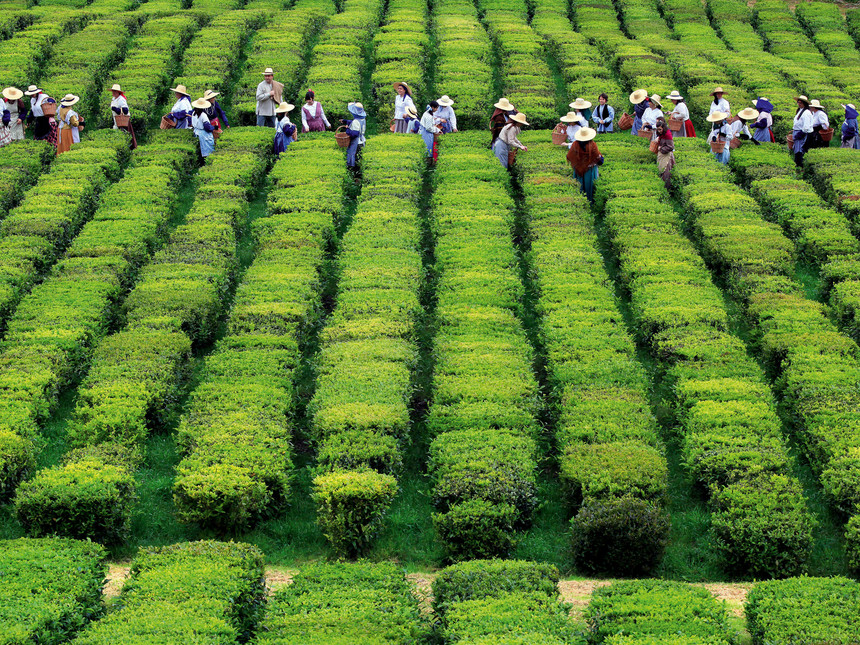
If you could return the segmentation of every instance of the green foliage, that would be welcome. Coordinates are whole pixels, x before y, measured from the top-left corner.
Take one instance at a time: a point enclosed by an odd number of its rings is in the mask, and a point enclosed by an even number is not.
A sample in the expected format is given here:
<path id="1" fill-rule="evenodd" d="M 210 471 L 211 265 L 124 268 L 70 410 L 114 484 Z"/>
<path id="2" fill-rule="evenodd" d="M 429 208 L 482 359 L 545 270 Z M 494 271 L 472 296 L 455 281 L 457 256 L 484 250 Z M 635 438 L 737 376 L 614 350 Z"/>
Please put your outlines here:
<path id="1" fill-rule="evenodd" d="M 398 489 L 397 482 L 392 476 L 369 471 L 338 471 L 318 476 L 314 479 L 312 495 L 317 506 L 318 525 L 337 553 L 350 557 L 366 553 L 378 532 Z"/>
<path id="2" fill-rule="evenodd" d="M 508 503 L 496 503 L 479 498 L 472 498 L 454 505 L 442 513 L 434 513 L 433 523 L 450 559 L 454 561 L 482 558 L 506 557 L 516 544 L 514 533 L 519 518 L 517 508 Z"/>
<path id="3" fill-rule="evenodd" d="M 417 605 L 402 571 L 392 563 L 358 563 L 317 564 L 303 567 L 290 585 L 276 592 L 268 604 L 266 616 L 257 637 L 259 645 L 330 645 L 362 642 L 369 645 L 406 644 L 411 645 L 424 642 L 425 630 L 421 624 Z"/>
<path id="4" fill-rule="evenodd" d="M 18 31 L 10 38 L 0 43 L 0 65 L 6 71 L 5 82 L 12 86 L 25 88 L 40 75 L 42 66 L 52 55 L 59 41 L 69 34 L 83 27 L 88 21 L 88 15 L 65 8 L 57 8 L 51 12 L 51 17 L 47 20 L 36 20 L 28 26 Z"/>
<path id="5" fill-rule="evenodd" d="M 838 645 L 857 642 L 856 619 L 860 605 L 860 586 L 857 582 L 843 577 L 817 578 L 806 576 L 777 581 L 760 582 L 750 590 L 745 607 L 748 628 L 756 645 L 775 643 L 809 644 L 826 642 Z"/>
<path id="6" fill-rule="evenodd" d="M 89 622 L 100 617 L 103 612 L 102 587 L 107 570 L 104 561 L 106 553 L 102 547 L 94 543 L 55 538 L 0 540 L 0 569 L 3 583 L 0 587 L 0 641 L 11 645 L 17 643 L 41 643 L 55 645 L 65 642 Z"/>
<path id="7" fill-rule="evenodd" d="M 373 92 L 375 99 L 374 109 L 378 112 L 380 122 L 385 123 L 393 117 L 396 92 L 393 87 L 394 82 L 406 82 L 411 89 L 416 107 L 420 114 L 424 105 L 436 98 L 428 95 L 427 88 L 422 88 L 423 70 L 427 65 L 429 38 L 426 32 L 425 6 L 406 0 L 390 0 L 384 25 L 374 34 L 373 45 L 374 66 L 372 76 Z M 448 91 L 444 88 L 440 95 Z M 458 97 L 453 98 L 459 104 Z"/>

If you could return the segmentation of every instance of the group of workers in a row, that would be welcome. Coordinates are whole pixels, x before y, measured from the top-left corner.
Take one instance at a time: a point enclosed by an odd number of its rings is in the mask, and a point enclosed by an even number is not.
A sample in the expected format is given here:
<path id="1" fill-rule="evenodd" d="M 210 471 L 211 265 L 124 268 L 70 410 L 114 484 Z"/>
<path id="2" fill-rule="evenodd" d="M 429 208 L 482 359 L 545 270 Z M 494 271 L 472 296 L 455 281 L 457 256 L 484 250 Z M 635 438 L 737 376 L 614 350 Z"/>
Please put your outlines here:
<path id="1" fill-rule="evenodd" d="M 70 149 L 73 144 L 80 141 L 80 133 L 84 128 L 84 120 L 74 108 L 81 98 L 73 94 L 67 94 L 58 102 L 36 85 L 30 85 L 26 91 L 13 87 L 7 87 L 2 90 L 3 108 L 0 129 L 0 146 L 4 146 L 14 141 L 24 139 L 24 132 L 29 127 L 33 128 L 34 138 L 47 141 L 53 145 L 59 154 Z M 23 99 L 28 96 L 28 102 Z"/>

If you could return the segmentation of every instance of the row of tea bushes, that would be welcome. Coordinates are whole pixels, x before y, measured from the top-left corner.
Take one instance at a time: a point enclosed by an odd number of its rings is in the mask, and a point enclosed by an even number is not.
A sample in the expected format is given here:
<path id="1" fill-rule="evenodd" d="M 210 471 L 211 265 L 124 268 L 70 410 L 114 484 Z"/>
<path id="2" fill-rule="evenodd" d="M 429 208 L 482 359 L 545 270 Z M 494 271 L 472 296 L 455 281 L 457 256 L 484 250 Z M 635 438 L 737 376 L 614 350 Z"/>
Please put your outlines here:
<path id="1" fill-rule="evenodd" d="M 417 112 L 421 114 L 426 104 L 433 99 L 422 86 L 423 73 L 427 65 L 429 38 L 425 26 L 428 20 L 426 5 L 412 0 L 389 0 L 385 24 L 374 35 L 373 54 L 375 65 L 372 76 L 374 103 L 374 111 L 378 113 L 383 127 L 393 117 L 396 92 L 392 84 L 396 82 L 406 82 L 411 89 Z M 448 91 L 443 87 L 440 95 Z"/>
<path id="2" fill-rule="evenodd" d="M 551 645 L 580 644 L 585 642 L 577 625 L 569 617 L 569 606 L 559 601 L 559 571 L 552 565 L 532 562 L 496 560 L 475 560 L 451 566 L 439 572 L 433 584 L 433 607 L 440 624 L 441 634 L 445 643 L 459 643 L 523 645 L 532 644 Z"/>
<path id="3" fill-rule="evenodd" d="M 605 643 L 609 645 L 654 645 L 671 642 L 675 645 L 735 645 L 738 636 L 731 628 L 724 603 L 719 602 L 706 588 L 678 582 L 660 580 L 617 581 L 610 585 L 596 588 L 584 616 L 589 628 L 589 643 Z"/>
<path id="4" fill-rule="evenodd" d="M 811 549 L 814 520 L 807 509 L 799 482 L 789 474 L 789 459 L 771 392 L 758 365 L 748 356 L 743 342 L 729 332 L 729 321 L 722 295 L 712 282 L 709 270 L 689 240 L 681 233 L 680 222 L 653 164 L 653 156 L 641 142 L 625 137 L 601 142 L 601 151 L 607 156 L 597 188 L 597 201 L 605 207 L 605 227 L 619 261 L 619 279 L 631 297 L 631 311 L 641 339 L 661 362 L 667 384 L 672 388 L 676 414 L 681 430 L 681 460 L 694 479 L 707 487 L 713 511 L 711 524 L 714 543 L 729 569 L 756 576 L 785 576 L 803 570 Z M 703 191 L 699 199 L 688 203 L 688 210 L 704 202 L 716 205 L 724 203 Z"/>
<path id="5" fill-rule="evenodd" d="M 493 56 L 491 43 L 485 29 L 478 20 L 475 6 L 471 0 L 437 0 L 434 4 L 438 53 L 436 75 L 436 86 L 455 99 L 458 129 L 485 129 L 492 106 L 497 97 L 490 101 L 490 92 L 493 85 Z"/>
<path id="6" fill-rule="evenodd" d="M 0 21 L 0 39 L 4 40 L 8 40 L 17 32 L 26 28 L 33 24 L 39 17 L 35 13 L 24 10 L 24 7 L 16 8 L 6 5 L 3 6 L 4 13 Z"/>
<path id="7" fill-rule="evenodd" d="M 25 89 L 38 78 L 44 64 L 53 55 L 57 45 L 62 38 L 82 28 L 88 23 L 89 15 L 80 12 L 58 9 L 50 12 L 50 17 L 40 17 L 29 26 L 17 32 L 8 40 L 0 42 L 0 70 L 5 84 Z"/>
<path id="8" fill-rule="evenodd" d="M 444 138 L 434 179 L 433 219 L 438 237 L 436 252 L 439 281 L 437 290 L 439 327 L 435 342 L 434 392 L 426 423 L 432 437 L 428 468 L 433 481 L 434 525 L 450 557 L 457 559 L 495 556 L 507 554 L 516 542 L 516 531 L 529 526 L 537 500 L 535 439 L 539 431 L 536 416 L 540 401 L 536 380 L 531 370 L 532 352 L 517 314 L 522 293 L 511 235 L 515 205 L 507 193 L 509 176 L 486 148 L 486 135 L 478 131 Z"/>
<path id="9" fill-rule="evenodd" d="M 667 466 L 648 401 L 648 386 L 645 373 L 635 358 L 635 347 L 619 312 L 597 244 L 588 203 L 574 180 L 564 156 L 566 148 L 552 145 L 545 132 L 525 133 L 522 140 L 530 149 L 517 164 L 522 170 L 521 185 L 530 222 L 532 266 L 534 273 L 557 419 L 556 435 L 560 476 L 567 489 L 567 500 L 577 514 L 574 520 L 574 554 L 581 567 L 626 575 L 648 572 L 660 562 L 670 526 L 664 508 L 667 495 Z"/>
<path id="10" fill-rule="evenodd" d="M 553 75 L 546 61 L 546 55 L 541 38 L 529 25 L 527 20 L 528 8 L 525 0 L 478 0 L 477 5 L 483 12 L 483 20 L 487 25 L 489 34 L 499 51 L 503 91 L 507 98 L 522 112 L 526 114 L 531 127 L 552 127 L 558 122 Z M 491 96 L 491 104 L 497 98 Z"/>
<path id="11" fill-rule="evenodd" d="M 820 2 L 799 3 L 795 8 L 795 14 L 806 33 L 825 57 L 831 66 L 860 68 L 860 54 L 857 50 L 854 42 L 848 32 L 847 26 L 839 7 L 831 2 Z"/>
<path id="12" fill-rule="evenodd" d="M 314 90 L 318 99 L 328 108 L 327 117 L 336 129 L 339 115 L 347 116 L 346 108 L 348 103 L 362 100 L 361 77 L 365 69 L 366 53 L 372 46 L 373 38 L 383 14 L 385 3 L 381 0 L 344 0 L 342 12 L 332 16 L 322 31 L 312 53 L 312 64 L 307 74 L 306 86 Z"/>
<path id="13" fill-rule="evenodd" d="M 182 54 L 194 34 L 200 27 L 199 20 L 193 17 L 176 15 L 152 19 L 142 26 L 134 39 L 124 62 L 116 68 L 105 83 L 108 88 L 116 83 L 120 84 L 126 96 L 134 128 L 142 132 L 153 116 L 178 70 Z M 110 124 L 110 93 L 104 93 L 99 97 L 100 103 L 99 114 L 105 117 L 102 125 Z"/>
<path id="14" fill-rule="evenodd" d="M 198 175 L 197 197 L 183 224 L 175 229 L 167 243 L 143 269 L 139 280 L 126 299 L 122 312 L 128 324 L 118 332 L 105 338 L 95 349 L 91 369 L 79 389 L 78 400 L 68 426 L 68 441 L 73 448 L 90 448 L 80 453 L 80 461 L 73 461 L 53 472 L 39 499 L 44 515 L 69 518 L 54 522 L 52 529 L 73 535 L 89 534 L 97 539 L 116 539 L 124 534 L 133 501 L 133 471 L 139 459 L 142 446 L 151 429 L 164 427 L 176 415 L 176 403 L 186 388 L 192 347 L 211 342 L 235 277 L 237 265 L 236 231 L 247 217 L 248 201 L 265 175 L 270 162 L 271 130 L 254 128 L 232 128 L 221 137 L 218 148 Z M 79 517 L 78 508 L 87 507 L 86 517 Z M 61 497 L 49 494 L 51 489 L 63 491 Z"/>
<path id="15" fill-rule="evenodd" d="M 317 564 L 303 567 L 290 585 L 276 592 L 268 602 L 267 609 L 255 641 L 259 645 L 333 645 L 337 643 L 372 643 L 380 645 L 416 644 L 423 641 L 427 630 L 420 616 L 416 600 L 401 568 L 392 563 L 359 563 Z"/>
<path id="16" fill-rule="evenodd" d="M 116 609 L 103 619 L 90 625 L 73 641 L 77 645 L 142 645 L 155 642 L 167 645 L 193 643 L 226 645 L 246 641 L 256 628 L 265 608 L 264 556 L 256 547 L 241 543 L 207 542 L 176 543 L 170 546 L 142 548 L 132 562 L 130 579 L 125 584 Z"/>
<path id="17" fill-rule="evenodd" d="M 0 148 L 0 219 L 6 217 L 8 211 L 18 203 L 27 189 L 33 185 L 39 179 L 41 174 L 56 157 L 55 149 L 45 141 L 25 140 Z"/>
<path id="18" fill-rule="evenodd" d="M 852 149 L 828 148 L 810 150 L 804 157 L 804 175 L 812 184 L 823 199 L 833 207 L 838 209 L 847 218 L 854 229 L 860 228 L 860 178 L 856 175 L 860 167 L 860 161 Z"/>
<path id="19" fill-rule="evenodd" d="M 46 645 L 57 645 L 65 642 L 90 621 L 98 618 L 103 612 L 102 587 L 107 568 L 103 561 L 107 555 L 104 549 L 95 543 L 53 538 L 37 539 L 0 540 L 0 570 L 2 577 L 0 588 L 0 641 L 7 643 L 38 643 Z"/>
<path id="20" fill-rule="evenodd" d="M 371 138 L 364 152 L 362 164 L 363 186 L 351 227 L 343 238 L 338 269 L 340 277 L 334 310 L 322 332 L 316 393 L 309 407 L 313 437 L 317 445 L 317 476 L 313 483 L 320 527 L 337 552 L 353 555 L 368 548 L 397 490 L 402 448 L 410 441 L 410 407 L 413 391 L 412 375 L 418 355 L 417 336 L 423 316 L 418 294 L 424 276 L 421 253 L 421 228 L 417 200 L 421 192 L 421 170 L 427 151 L 420 137 L 402 135 Z"/>
<path id="21" fill-rule="evenodd" d="M 98 210 L 48 276 L 21 303 L 10 322 L 6 337 L 7 347 L 2 355 L 4 377 L 27 382 L 29 399 L 18 400 L 19 411 L 54 408 L 60 390 L 86 372 L 94 349 L 114 320 L 124 296 L 140 268 L 163 241 L 177 202 L 177 192 L 197 151 L 185 133 L 161 133 L 153 143 L 138 148 L 124 177 L 105 191 Z M 64 466 L 43 471 L 20 486 L 15 500 L 17 516 L 30 534 L 51 534 L 59 525 L 65 534 L 75 536 L 99 535 L 100 513 L 81 512 L 81 500 L 69 507 L 65 487 L 85 470 L 79 462 L 98 462 L 98 456 L 86 452 L 69 455 Z M 115 467 L 111 484 L 115 493 L 112 513 L 126 514 L 132 487 L 131 478 Z M 87 501 L 95 503 L 96 494 L 92 491 Z"/>
<path id="22" fill-rule="evenodd" d="M 713 265 L 725 275 L 730 291 L 743 302 L 749 322 L 756 333 L 755 341 L 768 368 L 780 377 L 777 384 L 784 394 L 784 403 L 790 409 L 804 447 L 827 492 L 846 513 L 855 514 L 860 510 L 860 462 L 857 457 L 858 439 L 850 430 L 858 425 L 856 409 L 860 399 L 855 386 L 860 376 L 860 353 L 852 340 L 842 335 L 827 316 L 827 310 L 821 303 L 806 298 L 801 284 L 795 280 L 790 244 L 775 225 L 764 222 L 757 204 L 731 181 L 730 173 L 692 140 L 678 154 L 679 164 L 672 173 L 682 181 L 680 191 L 695 236 Z M 852 543 L 849 550 L 860 547 Z"/>
<path id="23" fill-rule="evenodd" d="M 258 252 L 237 290 L 228 322 L 228 331 L 206 362 L 203 379 L 192 394 L 178 432 L 177 442 L 185 456 L 178 467 L 173 493 L 178 519 L 225 532 L 247 526 L 270 511 L 282 508 L 289 498 L 293 471 L 291 446 L 295 375 L 300 357 L 300 345 L 319 318 L 321 307 L 320 272 L 327 246 L 334 242 L 334 226 L 342 214 L 343 154 L 327 139 L 307 140 L 303 135 L 276 164 L 269 174 L 272 183 L 266 216 L 254 220 L 253 230 Z"/>
<path id="24" fill-rule="evenodd" d="M 305 54 L 311 44 L 336 10 L 333 0 L 298 0 L 291 10 L 275 13 L 264 27 L 256 31 L 251 42 L 251 49 L 246 60 L 244 73 L 237 83 L 234 95 L 234 113 L 237 119 L 236 125 L 256 125 L 256 88 L 263 78 L 261 72 L 268 67 L 274 68 L 276 80 L 284 83 L 283 99 L 296 105 L 297 109 L 292 113 L 292 119 L 300 126 L 300 116 L 298 112 L 303 102 L 304 90 L 298 85 L 306 65 Z"/>
<path id="25" fill-rule="evenodd" d="M 624 92 L 599 52 L 592 47 L 584 35 L 574 31 L 567 14 L 568 10 L 568 0 L 535 0 L 534 5 L 534 15 L 530 24 L 533 30 L 543 38 L 546 51 L 554 58 L 567 86 L 568 95 L 572 98 L 583 97 L 592 102 L 595 110 L 597 105 L 597 96 L 601 93 L 607 93 L 611 104 L 620 108 L 624 99 Z M 620 117 L 622 110 L 619 109 L 616 115 Z"/>

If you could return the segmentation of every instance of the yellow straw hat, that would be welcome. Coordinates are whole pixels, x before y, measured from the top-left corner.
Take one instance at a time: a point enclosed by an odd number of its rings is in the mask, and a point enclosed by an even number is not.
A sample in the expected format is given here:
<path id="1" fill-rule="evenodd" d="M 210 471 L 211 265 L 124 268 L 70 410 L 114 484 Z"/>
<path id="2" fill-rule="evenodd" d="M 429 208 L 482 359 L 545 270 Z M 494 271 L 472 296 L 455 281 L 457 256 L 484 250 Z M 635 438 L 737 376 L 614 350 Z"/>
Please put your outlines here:
<path id="1" fill-rule="evenodd" d="M 747 107 L 737 113 L 737 115 L 740 119 L 747 120 L 751 120 L 755 119 L 759 116 L 759 112 L 753 108 Z"/>
<path id="2" fill-rule="evenodd" d="M 580 110 L 587 109 L 592 107 L 592 103 L 583 99 L 579 97 L 575 99 L 575 101 L 570 103 L 569 107 L 575 110 Z"/>
<path id="3" fill-rule="evenodd" d="M 574 135 L 574 139 L 577 141 L 584 142 L 589 141 L 595 138 L 597 133 L 595 129 L 587 127 L 583 127 L 578 130 Z"/>
<path id="4" fill-rule="evenodd" d="M 635 105 L 639 104 L 647 98 L 647 90 L 643 89 L 638 89 L 631 93 L 629 98 L 631 103 Z"/>
<path id="5" fill-rule="evenodd" d="M 726 119 L 729 115 L 727 113 L 716 111 L 706 117 L 706 121 L 714 123 L 719 122 Z"/>
<path id="6" fill-rule="evenodd" d="M 281 102 L 277 107 L 275 111 L 277 113 L 288 113 L 294 109 L 294 105 L 290 104 L 287 102 Z"/>
<path id="7" fill-rule="evenodd" d="M 214 98 L 220 95 L 220 93 L 210 89 L 206 89 L 204 93 L 203 98 L 207 100 L 213 99 Z"/>
<path id="8" fill-rule="evenodd" d="M 511 110 L 515 109 L 513 105 L 509 102 L 507 98 L 501 98 L 498 102 L 494 104 L 494 107 L 504 110 Z"/>
<path id="9" fill-rule="evenodd" d="M 211 103 L 203 98 L 199 98 L 191 103 L 192 107 L 200 109 L 206 109 L 210 107 Z"/>
<path id="10" fill-rule="evenodd" d="M 60 105 L 63 107 L 69 107 L 75 104 L 80 100 L 79 96 L 70 93 L 61 98 Z"/>
<path id="11" fill-rule="evenodd" d="M 170 88 L 171 91 L 179 93 L 184 95 L 188 95 L 189 94 L 184 84 L 179 84 L 174 88 Z"/>
<path id="12" fill-rule="evenodd" d="M 108 90 L 111 91 L 123 92 L 123 90 L 121 88 L 120 84 L 116 83 Z"/>
<path id="13" fill-rule="evenodd" d="M 8 87 L 2 90 L 2 94 L 4 98 L 10 101 L 18 100 L 24 96 L 24 93 L 20 90 L 14 87 Z"/>
<path id="14" fill-rule="evenodd" d="M 584 117 L 574 112 L 569 112 L 560 118 L 560 122 L 571 123 L 580 123 L 584 121 Z"/>
<path id="15" fill-rule="evenodd" d="M 529 125 L 526 119 L 526 114 L 520 112 L 511 116 L 509 120 L 514 121 L 523 125 Z"/>
<path id="16" fill-rule="evenodd" d="M 725 92 L 721 86 L 719 87 L 717 87 L 709 94 L 712 95 L 712 96 L 718 93 L 723 94 L 725 94 Z"/>

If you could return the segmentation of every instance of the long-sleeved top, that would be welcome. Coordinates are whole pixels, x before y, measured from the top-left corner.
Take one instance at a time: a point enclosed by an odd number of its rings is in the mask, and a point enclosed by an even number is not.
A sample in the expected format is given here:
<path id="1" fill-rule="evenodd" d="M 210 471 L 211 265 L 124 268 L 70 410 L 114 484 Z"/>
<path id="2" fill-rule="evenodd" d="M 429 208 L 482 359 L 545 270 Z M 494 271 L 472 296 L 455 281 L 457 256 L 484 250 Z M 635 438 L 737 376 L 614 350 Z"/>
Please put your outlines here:
<path id="1" fill-rule="evenodd" d="M 514 122 L 510 122 L 503 127 L 498 138 L 500 139 L 509 146 L 514 146 L 520 149 L 525 149 L 525 147 L 517 138 L 521 131 L 521 127 Z"/>
<path id="2" fill-rule="evenodd" d="M 436 113 L 431 113 L 429 110 L 422 113 L 420 121 L 420 127 L 426 131 L 431 133 L 436 134 L 441 132 L 441 128 L 436 125 Z"/>
<path id="3" fill-rule="evenodd" d="M 256 114 L 262 116 L 274 116 L 276 108 L 280 101 L 279 93 L 276 86 L 275 82 L 269 83 L 264 80 L 258 84 L 255 95 L 256 101 Z M 275 97 L 269 96 L 271 91 L 275 91 Z"/>
<path id="4" fill-rule="evenodd" d="M 448 106 L 440 106 L 434 114 L 435 119 L 445 119 L 449 124 L 453 130 L 457 130 L 456 116 L 452 107 Z"/>
<path id="5" fill-rule="evenodd" d="M 191 115 L 193 110 L 188 95 L 184 95 L 176 101 L 170 111 L 170 115 L 176 123 L 176 129 L 186 129 L 191 127 Z"/>
<path id="6" fill-rule="evenodd" d="M 598 133 L 608 132 L 612 132 L 612 124 L 614 119 L 615 113 L 613 108 L 607 104 L 603 106 L 598 105 L 592 113 L 592 119 L 596 125 L 596 129 Z"/>
<path id="7" fill-rule="evenodd" d="M 813 128 L 823 129 L 827 129 L 830 127 L 829 123 L 829 119 L 827 115 L 824 111 L 819 109 L 813 114 L 812 118 L 813 124 Z"/>
<path id="8" fill-rule="evenodd" d="M 690 116 L 688 106 L 683 102 L 679 101 L 672 109 L 668 117 L 678 120 L 683 121 L 689 120 Z"/>
<path id="9" fill-rule="evenodd" d="M 750 126 L 755 130 L 753 137 L 756 141 L 765 142 L 771 142 L 771 130 L 773 122 L 773 118 L 770 113 L 762 111 L 759 114 L 758 120 Z"/>
<path id="10" fill-rule="evenodd" d="M 645 111 L 649 108 L 649 103 L 647 98 L 640 103 L 633 106 L 634 114 L 635 116 L 641 119 Z"/>
<path id="11" fill-rule="evenodd" d="M 795 115 L 793 122 L 793 130 L 797 131 L 801 131 L 805 133 L 811 133 L 813 130 L 813 115 L 809 109 L 803 108 Z"/>
<path id="12" fill-rule="evenodd" d="M 403 119 L 406 108 L 416 109 L 412 98 L 407 94 L 400 96 L 398 93 L 395 97 L 395 110 L 394 119 Z"/>
<path id="13" fill-rule="evenodd" d="M 664 117 L 663 113 L 660 109 L 648 107 L 644 112 L 641 118 L 643 125 L 649 125 L 652 129 L 656 128 L 657 117 Z"/>
<path id="14" fill-rule="evenodd" d="M 276 133 L 284 133 L 288 137 L 294 137 L 296 130 L 295 125 L 291 123 L 289 116 L 285 114 L 281 119 L 276 122 Z"/>
<path id="15" fill-rule="evenodd" d="M 739 138 L 741 134 L 746 134 L 751 140 L 752 136 L 749 128 L 747 124 L 739 119 L 730 124 L 732 131 L 733 138 Z"/>
<path id="16" fill-rule="evenodd" d="M 54 103 L 56 101 L 44 93 L 40 93 L 30 98 L 30 108 L 25 118 L 36 117 L 42 117 L 44 114 L 41 106 L 46 102 L 50 102 Z"/>
<path id="17" fill-rule="evenodd" d="M 112 98 L 110 106 L 114 123 L 113 128 L 117 128 L 115 115 L 125 114 L 123 115 L 129 115 L 130 113 L 127 101 L 124 96 L 121 95 L 116 98 Z"/>
<path id="18" fill-rule="evenodd" d="M 351 138 L 358 138 L 358 145 L 364 145 L 366 141 L 365 133 L 366 129 L 366 119 L 353 118 L 347 127 L 346 132 Z"/>
<path id="19" fill-rule="evenodd" d="M 210 121 L 217 118 L 221 127 L 229 127 L 226 115 L 217 100 L 212 99 L 210 100 L 211 106 L 204 111 Z"/>
<path id="20" fill-rule="evenodd" d="M 709 116 L 715 112 L 722 112 L 726 114 L 731 114 L 730 104 L 724 97 L 720 97 L 719 101 L 714 100 L 711 104 L 709 110 Z"/>
<path id="21" fill-rule="evenodd" d="M 716 127 L 709 133 L 708 140 L 710 142 L 716 141 L 719 135 L 725 139 L 727 143 L 734 138 L 734 133 L 732 125 L 725 123 L 721 127 Z"/>
<path id="22" fill-rule="evenodd" d="M 80 116 L 75 110 L 70 107 L 66 108 L 61 107 L 57 114 L 58 132 L 60 133 L 67 128 L 71 129 L 73 143 L 80 143 L 80 134 L 79 125 L 81 125 L 80 120 Z"/>
<path id="23" fill-rule="evenodd" d="M 196 135 L 199 131 L 212 132 L 216 129 L 212 125 L 209 118 L 204 111 L 200 115 L 194 114 L 192 117 L 192 127 Z"/>
<path id="24" fill-rule="evenodd" d="M 325 115 L 323 107 L 318 101 L 314 100 L 310 105 L 306 103 L 302 106 L 301 115 L 303 130 L 310 131 L 308 120 L 309 114 L 312 121 L 315 120 L 317 113 L 327 129 L 331 127 L 331 126 Z"/>

